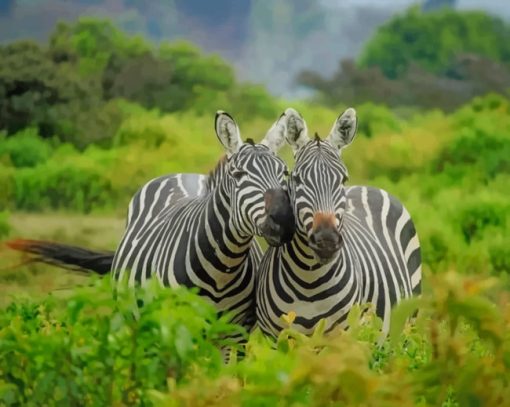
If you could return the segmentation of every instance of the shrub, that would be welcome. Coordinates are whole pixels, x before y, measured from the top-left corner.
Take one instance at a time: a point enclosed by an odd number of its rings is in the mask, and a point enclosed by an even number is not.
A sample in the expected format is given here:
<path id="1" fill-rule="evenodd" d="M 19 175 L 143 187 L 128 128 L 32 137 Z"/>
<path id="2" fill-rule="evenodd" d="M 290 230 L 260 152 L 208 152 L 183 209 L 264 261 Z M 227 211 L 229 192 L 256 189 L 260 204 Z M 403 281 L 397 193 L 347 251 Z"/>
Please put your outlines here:
<path id="1" fill-rule="evenodd" d="M 228 342 L 222 338 L 241 330 L 228 323 L 226 316 L 219 318 L 211 305 L 186 289 L 162 289 L 153 284 L 136 296 L 143 301 L 138 318 L 133 318 L 134 299 L 131 291 L 118 290 L 116 301 L 112 297 L 109 282 L 97 282 L 89 287 L 74 290 L 64 299 L 50 297 L 40 303 L 19 300 L 0 312 L 0 403 L 7 406 L 49 404 L 78 405 L 252 406 L 271 405 L 322 406 L 334 404 L 349 406 L 427 406 L 478 405 L 499 406 L 510 398 L 509 338 L 510 314 L 502 288 L 503 280 L 461 276 L 451 272 L 429 278 L 430 285 L 421 298 L 404 301 L 392 313 L 392 327 L 388 340 L 377 343 L 382 322 L 363 306 L 354 306 L 348 317 L 349 331 L 336 329 L 324 336 L 325 321 L 319 321 L 312 337 L 303 336 L 294 330 L 292 315 L 285 316 L 288 325 L 275 342 L 256 331 L 250 335 L 244 359 L 223 366 L 218 347 Z M 420 312 L 414 324 L 407 324 L 406 320 L 417 308 Z"/>
<path id="2" fill-rule="evenodd" d="M 0 160 L 3 160 L 3 157 L 7 157 L 14 167 L 33 167 L 46 161 L 51 155 L 52 151 L 52 147 L 49 142 L 40 138 L 37 129 L 31 128 L 27 128 L 7 138 L 5 137 L 0 137 Z"/>
<path id="3" fill-rule="evenodd" d="M 460 53 L 475 53 L 505 63 L 510 62 L 510 46 L 507 39 L 510 34 L 510 26 L 500 19 L 479 11 L 460 11 L 444 8 L 440 11 L 428 13 L 420 12 L 417 7 L 412 7 L 406 12 L 395 17 L 379 28 L 376 34 L 367 44 L 360 59 L 360 65 L 367 67 L 374 66 L 379 66 L 387 77 L 394 78 L 402 75 L 411 64 L 416 64 L 430 72 L 439 73 L 445 70 L 454 56 Z"/>
<path id="4" fill-rule="evenodd" d="M 457 240 L 455 234 L 446 225 L 442 227 L 424 228 L 419 229 L 421 230 L 420 241 L 423 253 L 422 254 L 422 258 L 424 262 L 429 268 L 435 272 L 443 272 L 449 265 L 455 261 L 455 257 L 459 252 L 458 244 L 456 247 Z"/>
<path id="5" fill-rule="evenodd" d="M 114 146 L 121 146 L 137 142 L 145 147 L 152 148 L 159 147 L 167 137 L 166 132 L 161 123 L 158 112 L 144 112 L 135 116 L 131 116 L 124 121 L 116 133 L 114 139 Z"/>
<path id="6" fill-rule="evenodd" d="M 10 231 L 10 226 L 8 220 L 8 212 L 4 211 L 0 211 L 0 239 L 1 239 L 8 236 Z"/>
<path id="7" fill-rule="evenodd" d="M 100 207 L 111 206 L 112 200 L 112 192 L 110 183 L 102 170 L 88 165 L 77 165 L 69 163 L 60 163 L 56 161 L 32 168 L 19 169 L 15 176 L 15 207 L 19 209 L 30 210 L 59 209 L 64 208 L 81 212 L 88 212 L 94 208 Z"/>
<path id="8" fill-rule="evenodd" d="M 465 174 L 475 174 L 485 180 L 490 179 L 501 173 L 510 173 L 510 100 L 496 95 L 490 95 L 484 98 L 477 98 L 470 104 L 461 109 L 453 116 L 456 132 L 452 141 L 443 148 L 434 162 L 435 168 L 439 171 L 446 170 L 456 177 Z"/>
<path id="9" fill-rule="evenodd" d="M 214 376 L 222 362 L 219 346 L 228 342 L 224 338 L 232 333 L 239 333 L 241 329 L 229 324 L 226 316 L 218 319 L 214 307 L 194 294 L 182 289 L 161 289 L 155 283 L 136 296 L 144 304 L 134 317 L 134 298 L 130 291 L 117 291 L 116 300 L 112 296 L 109 278 L 83 289 L 76 290 L 63 301 L 51 297 L 39 304 L 28 301 L 13 302 L 0 316 L 0 404 L 8 406 L 49 404 L 56 405 L 147 405 L 150 390 L 165 390 L 169 381 L 180 383 L 187 380 L 196 368 Z"/>
<path id="10" fill-rule="evenodd" d="M 490 260 L 492 267 L 492 271 L 497 274 L 504 274 L 502 273 L 510 274 L 510 240 L 507 233 L 505 237 L 499 236 L 495 238 L 489 240 L 490 244 L 489 249 L 489 254 Z"/>
<path id="11" fill-rule="evenodd" d="M 492 178 L 501 173 L 510 173 L 510 138 L 500 136 L 496 133 L 489 133 L 479 128 L 463 128 L 456 138 L 441 152 L 435 164 L 438 171 L 446 170 L 454 176 L 461 174 L 475 173 L 483 178 L 488 179 Z"/>
<path id="12" fill-rule="evenodd" d="M 490 201 L 472 198 L 460 207 L 457 213 L 458 225 L 467 244 L 476 239 L 480 239 L 484 234 L 494 228 L 502 230 L 506 229 L 506 219 L 510 209 L 510 205 L 504 201 Z"/>
<path id="13" fill-rule="evenodd" d="M 14 192 L 15 194 L 15 169 L 11 167 L 7 167 L 1 164 L 0 162 L 0 211 L 7 208 L 13 208 L 15 203 Z"/>
<path id="14" fill-rule="evenodd" d="M 254 117 L 261 117 L 266 119 L 275 120 L 281 112 L 279 110 L 275 100 L 263 86 L 248 84 L 241 84 L 229 93 L 228 107 L 234 116 L 238 120 L 252 121 Z"/>
<path id="15" fill-rule="evenodd" d="M 400 132 L 401 126 L 395 114 L 388 108 L 382 105 L 375 105 L 371 103 L 365 103 L 356 108 L 359 117 L 361 118 L 358 129 L 359 132 L 369 138 L 376 134 L 380 134 L 386 132 Z"/>

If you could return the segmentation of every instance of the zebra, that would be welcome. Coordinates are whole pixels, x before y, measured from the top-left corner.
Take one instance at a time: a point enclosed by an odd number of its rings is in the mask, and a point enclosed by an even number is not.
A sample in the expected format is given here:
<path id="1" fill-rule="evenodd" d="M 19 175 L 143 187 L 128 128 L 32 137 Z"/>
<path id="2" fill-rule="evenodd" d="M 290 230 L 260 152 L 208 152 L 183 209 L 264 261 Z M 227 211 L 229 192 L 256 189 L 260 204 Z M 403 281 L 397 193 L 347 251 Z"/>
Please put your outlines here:
<path id="1" fill-rule="evenodd" d="M 218 111 L 215 120 L 216 135 L 226 151 L 226 155 L 208 177 L 200 174 L 177 174 L 164 176 L 151 180 L 136 193 L 130 202 L 125 232 L 115 252 L 96 252 L 86 249 L 49 242 L 18 240 L 10 243 L 10 247 L 31 253 L 42 261 L 72 268 L 87 269 L 103 274 L 111 273 L 114 281 L 128 281 L 129 286 L 143 286 L 150 278 L 157 278 L 162 285 L 171 287 L 182 286 L 198 288 L 198 293 L 214 304 L 220 314 L 228 311 L 232 316 L 232 321 L 251 329 L 255 321 L 254 290 L 254 275 L 262 256 L 262 251 L 254 236 L 263 236 L 269 245 L 279 245 L 290 240 L 294 231 L 294 219 L 286 187 L 287 165 L 275 154 L 284 143 L 284 127 L 280 119 L 276 121 L 258 145 L 251 140 L 242 141 L 238 125 L 229 113 Z"/>
<path id="2" fill-rule="evenodd" d="M 311 334 L 319 320 L 325 319 L 326 333 L 335 327 L 346 328 L 348 311 L 356 304 L 372 303 L 378 316 L 383 319 L 382 338 L 388 333 L 391 307 L 402 299 L 421 294 L 421 251 L 418 236 L 409 213 L 399 200 L 384 190 L 365 186 L 344 186 L 348 179 L 348 172 L 340 153 L 352 142 L 357 130 L 356 111 L 351 107 L 337 118 L 327 138 L 322 141 L 316 133 L 314 140 L 309 138 L 306 124 L 298 112 L 290 108 L 285 111 L 286 138 L 294 152 L 295 166 L 289 178 L 289 193 L 296 222 L 296 229 L 293 239 L 280 247 L 270 247 L 263 257 L 257 277 L 256 300 L 257 326 L 266 334 L 275 337 L 290 323 L 281 317 L 292 312 L 296 315 L 292 326 L 303 334 Z"/>

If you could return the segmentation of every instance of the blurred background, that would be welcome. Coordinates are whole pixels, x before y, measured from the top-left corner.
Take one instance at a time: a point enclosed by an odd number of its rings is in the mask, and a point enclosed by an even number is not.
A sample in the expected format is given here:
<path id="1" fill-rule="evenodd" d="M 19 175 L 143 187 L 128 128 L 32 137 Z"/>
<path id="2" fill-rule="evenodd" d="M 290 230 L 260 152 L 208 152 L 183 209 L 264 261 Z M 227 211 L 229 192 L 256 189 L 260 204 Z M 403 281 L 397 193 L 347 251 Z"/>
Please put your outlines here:
<path id="1" fill-rule="evenodd" d="M 401 199 L 415 218 L 422 243 L 426 274 L 453 269 L 465 273 L 506 275 L 510 269 L 510 200 L 510 2 L 498 0 L 258 0 L 220 0 L 213 2 L 193 0 L 0 0 L 0 240 L 17 237 L 50 239 L 97 248 L 114 249 L 122 233 L 127 205 L 132 194 L 149 179 L 170 172 L 209 172 L 222 153 L 213 131 L 214 111 L 221 109 L 231 112 L 239 122 L 243 136 L 260 140 L 280 112 L 290 105 L 301 111 L 311 129 L 324 137 L 339 113 L 347 106 L 355 106 L 360 118 L 359 136 L 344 155 L 353 183 L 381 186 Z M 53 269 L 31 265 L 20 268 L 17 256 L 0 248 L 0 292 L 36 294 L 74 283 L 78 277 Z M 288 148 L 282 154 L 292 163 Z"/>

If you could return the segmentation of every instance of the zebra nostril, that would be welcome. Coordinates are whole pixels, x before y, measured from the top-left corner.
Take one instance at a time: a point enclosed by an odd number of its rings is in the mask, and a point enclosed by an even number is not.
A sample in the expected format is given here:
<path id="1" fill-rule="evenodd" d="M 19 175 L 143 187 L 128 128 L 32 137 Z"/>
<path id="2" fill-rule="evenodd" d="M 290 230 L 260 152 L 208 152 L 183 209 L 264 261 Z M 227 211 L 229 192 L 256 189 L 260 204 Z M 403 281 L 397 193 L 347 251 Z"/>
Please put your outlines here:
<path id="1" fill-rule="evenodd" d="M 313 245 L 324 248 L 329 247 L 334 247 L 338 246 L 341 240 L 340 234 L 335 230 L 322 230 L 313 233 L 310 237 L 310 241 Z"/>

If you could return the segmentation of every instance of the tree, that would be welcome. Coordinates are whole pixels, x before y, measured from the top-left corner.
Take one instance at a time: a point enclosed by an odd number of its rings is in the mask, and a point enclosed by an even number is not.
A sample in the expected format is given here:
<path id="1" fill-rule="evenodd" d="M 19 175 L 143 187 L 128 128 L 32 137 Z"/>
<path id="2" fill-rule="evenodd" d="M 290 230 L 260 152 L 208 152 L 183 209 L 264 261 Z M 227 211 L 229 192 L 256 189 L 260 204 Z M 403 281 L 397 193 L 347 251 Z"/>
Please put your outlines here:
<path id="1" fill-rule="evenodd" d="M 123 114 L 116 99 L 120 98 L 135 102 L 146 108 L 160 110 L 166 112 L 192 110 L 202 113 L 214 111 L 220 108 L 238 110 L 249 116 L 259 113 L 267 116 L 276 109 L 267 91 L 254 86 L 239 84 L 236 80 L 233 68 L 217 55 L 205 55 L 195 46 L 186 42 L 164 43 L 157 47 L 138 37 L 131 37 L 119 30 L 109 21 L 88 18 L 71 25 L 62 23 L 57 26 L 47 48 L 31 42 L 17 42 L 0 48 L 0 131 L 5 130 L 11 135 L 26 127 L 34 127 L 42 137 L 56 136 L 63 140 L 72 142 L 79 147 L 111 138 Z M 240 100 L 246 106 L 245 110 L 239 109 Z"/>
<path id="2" fill-rule="evenodd" d="M 504 65 L 483 57 L 471 54 L 460 54 L 445 69 L 445 74 L 437 75 L 427 71 L 417 64 L 411 64 L 400 78 L 394 79 L 387 78 L 378 66 L 366 68 L 358 68 L 353 61 L 342 61 L 338 69 L 331 78 L 325 78 L 314 72 L 304 71 L 296 78 L 299 83 L 317 91 L 321 100 L 329 104 L 347 103 L 354 104 L 369 102 L 384 104 L 391 106 L 410 106 L 426 108 L 438 108 L 448 111 L 454 110 L 474 97 L 479 96 L 492 92 L 510 96 L 510 68 Z"/>
<path id="3" fill-rule="evenodd" d="M 233 68 L 218 56 L 213 55 L 207 56 L 201 54 L 200 50 L 191 43 L 182 41 L 171 43 L 163 43 L 160 47 L 158 56 L 161 60 L 171 65 L 173 72 L 169 90 L 173 96 L 173 106 L 168 106 L 169 110 L 179 110 L 192 108 L 195 102 L 201 96 L 197 93 L 216 93 L 228 92 L 236 87 L 236 83 Z M 167 103 L 171 103 L 170 99 Z"/>
<path id="4" fill-rule="evenodd" d="M 186 42 L 164 43 L 157 49 L 140 37 L 131 37 L 119 30 L 110 21 L 87 18 L 78 21 L 75 25 L 59 24 L 50 40 L 50 51 L 54 60 L 59 63 L 75 65 L 80 75 L 85 78 L 98 78 L 102 86 L 102 97 L 106 100 L 119 97 L 136 102 L 147 108 L 158 108 L 164 111 L 175 111 L 192 107 L 199 96 L 196 92 L 226 92 L 235 87 L 235 77 L 232 67 L 216 55 L 206 56 L 195 46 Z"/>
<path id="5" fill-rule="evenodd" d="M 149 52 L 135 57 L 123 58 L 113 54 L 103 74 L 103 87 L 106 99 L 117 98 L 124 98 L 138 103 L 147 108 L 158 108 L 165 111 L 170 111 L 175 110 L 175 103 L 169 89 L 171 85 L 173 77 L 173 69 L 170 63 L 157 58 Z"/>
<path id="6" fill-rule="evenodd" d="M 380 29 L 366 47 L 357 65 L 351 61 L 342 61 L 338 69 L 331 78 L 324 78 L 314 72 L 303 72 L 296 78 L 299 83 L 317 91 L 321 100 L 327 103 L 359 103 L 368 102 L 382 103 L 392 106 L 409 106 L 427 108 L 439 108 L 449 112 L 474 97 L 491 92 L 510 95 L 510 28 L 500 20 L 478 12 L 458 12 L 444 9 L 438 12 L 423 13 L 417 8 L 411 8 L 408 12 L 393 19 Z"/>
<path id="7" fill-rule="evenodd" d="M 63 23 L 58 24 L 50 39 L 50 51 L 56 55 L 63 55 L 71 57 L 78 61 L 78 68 L 81 74 L 85 76 L 101 75 L 112 57 L 123 58 L 135 57 L 151 51 L 151 46 L 141 37 L 127 35 L 114 26 L 112 21 L 94 18 L 80 18 L 76 24 L 70 25 Z"/>
<path id="8" fill-rule="evenodd" d="M 359 66 L 364 67 L 378 66 L 387 77 L 392 78 L 402 77 L 412 63 L 434 74 L 441 74 L 448 66 L 456 55 L 464 53 L 472 53 L 506 64 L 510 63 L 510 26 L 504 23 L 501 19 L 490 16 L 482 12 L 472 11 L 461 12 L 448 9 L 442 9 L 436 12 L 422 13 L 417 7 L 413 7 L 405 13 L 394 18 L 380 28 L 372 39 L 367 44 L 359 60 Z"/>
<path id="9" fill-rule="evenodd" d="M 106 137 L 104 133 L 96 125 L 101 122 L 101 118 L 92 119 L 103 107 L 99 82 L 92 79 L 87 80 L 79 76 L 70 64 L 57 64 L 48 52 L 35 43 L 26 41 L 11 44 L 0 48 L 0 130 L 6 130 L 9 134 L 13 134 L 27 127 L 36 127 L 40 135 L 44 137 L 57 136 L 63 140 L 72 141 L 82 146 L 91 141 Z"/>

